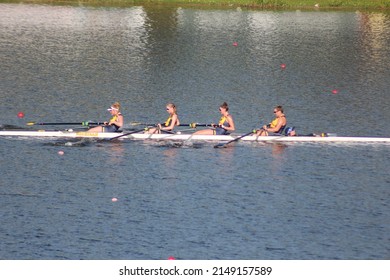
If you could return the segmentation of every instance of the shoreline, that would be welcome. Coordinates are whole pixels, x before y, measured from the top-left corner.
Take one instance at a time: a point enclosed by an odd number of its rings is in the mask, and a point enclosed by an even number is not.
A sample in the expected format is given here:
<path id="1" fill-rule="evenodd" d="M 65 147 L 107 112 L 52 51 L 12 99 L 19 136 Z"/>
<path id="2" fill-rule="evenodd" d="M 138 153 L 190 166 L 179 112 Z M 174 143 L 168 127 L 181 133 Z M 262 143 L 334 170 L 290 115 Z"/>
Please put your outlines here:
<path id="1" fill-rule="evenodd" d="M 149 6 L 180 6 L 187 7 L 228 9 L 235 8 L 259 10 L 296 10 L 298 9 L 306 11 L 330 11 L 328 10 L 341 11 L 366 10 L 371 11 L 390 11 L 390 0 L 18 0 L 0 0 L 1 3 L 36 4 L 61 5 L 82 5 L 87 6 L 118 7 L 127 7 L 140 5 Z"/>

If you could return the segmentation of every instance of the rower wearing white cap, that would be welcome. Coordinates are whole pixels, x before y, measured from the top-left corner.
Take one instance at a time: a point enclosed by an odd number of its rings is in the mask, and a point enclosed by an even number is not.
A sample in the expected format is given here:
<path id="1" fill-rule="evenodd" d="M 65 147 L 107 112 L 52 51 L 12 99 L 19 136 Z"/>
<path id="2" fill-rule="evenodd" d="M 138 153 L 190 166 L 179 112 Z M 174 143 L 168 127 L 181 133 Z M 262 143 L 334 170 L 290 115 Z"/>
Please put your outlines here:
<path id="1" fill-rule="evenodd" d="M 115 102 L 109 109 L 107 109 L 111 114 L 112 115 L 111 119 L 107 122 L 106 122 L 101 126 L 97 126 L 88 130 L 88 132 L 115 132 L 119 130 L 123 125 L 124 121 L 123 116 L 120 111 L 120 104 L 119 102 Z"/>

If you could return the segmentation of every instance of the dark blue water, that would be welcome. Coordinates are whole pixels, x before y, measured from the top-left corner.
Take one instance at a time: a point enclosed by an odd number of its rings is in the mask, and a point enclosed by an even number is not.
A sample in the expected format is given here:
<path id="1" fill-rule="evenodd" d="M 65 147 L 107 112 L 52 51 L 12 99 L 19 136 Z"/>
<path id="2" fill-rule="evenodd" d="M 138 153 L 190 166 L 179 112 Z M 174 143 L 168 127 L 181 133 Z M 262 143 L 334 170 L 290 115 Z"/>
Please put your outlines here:
<path id="1" fill-rule="evenodd" d="M 214 143 L 189 143 L 185 145 L 147 141 L 73 141 L 50 139 L 0 138 L 1 175 L 0 184 L 1 226 L 0 259 L 167 259 L 171 254 L 178 259 L 390 259 L 389 169 L 389 144 L 256 144 L 237 143 L 226 149 L 213 149 Z M 272 107 L 278 104 L 284 105 L 289 122 L 303 133 L 327 131 L 342 135 L 389 136 L 388 89 L 390 85 L 389 58 L 390 19 L 388 15 L 336 12 L 255 12 L 133 7 L 120 9 L 0 4 L 0 70 L 0 120 L 3 125 L 25 126 L 28 121 L 100 121 L 108 118 L 106 107 L 118 99 L 122 104 L 128 127 L 132 121 L 155 122 L 166 119 L 165 104 L 170 101 L 177 103 L 182 122 L 211 122 L 219 119 L 218 106 L 226 100 L 236 121 L 237 132 L 244 133 L 272 118 Z M 16 118 L 19 111 L 25 112 L 25 119 Z M 279 68 L 281 63 L 286 63 L 286 69 Z"/>

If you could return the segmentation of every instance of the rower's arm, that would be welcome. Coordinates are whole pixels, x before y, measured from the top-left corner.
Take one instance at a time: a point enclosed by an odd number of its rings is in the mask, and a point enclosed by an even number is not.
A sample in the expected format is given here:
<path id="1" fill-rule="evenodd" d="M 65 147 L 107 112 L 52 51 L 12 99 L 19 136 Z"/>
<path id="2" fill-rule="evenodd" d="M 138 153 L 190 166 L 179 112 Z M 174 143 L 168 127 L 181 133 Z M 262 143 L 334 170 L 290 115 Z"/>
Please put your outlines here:
<path id="1" fill-rule="evenodd" d="M 173 130 L 175 126 L 175 125 L 179 125 L 180 123 L 178 119 L 178 116 L 177 115 L 173 115 L 172 117 L 171 124 L 167 127 L 162 127 L 162 130 Z"/>
<path id="2" fill-rule="evenodd" d="M 108 124 L 112 125 L 113 124 L 119 127 L 122 127 L 123 125 L 124 119 L 122 115 L 119 115 L 117 121 L 112 122 L 112 121 Z"/>
<path id="3" fill-rule="evenodd" d="M 279 118 L 276 126 L 272 128 L 268 127 L 265 130 L 269 132 L 276 132 L 280 130 L 283 125 L 283 121 L 282 118 Z"/>

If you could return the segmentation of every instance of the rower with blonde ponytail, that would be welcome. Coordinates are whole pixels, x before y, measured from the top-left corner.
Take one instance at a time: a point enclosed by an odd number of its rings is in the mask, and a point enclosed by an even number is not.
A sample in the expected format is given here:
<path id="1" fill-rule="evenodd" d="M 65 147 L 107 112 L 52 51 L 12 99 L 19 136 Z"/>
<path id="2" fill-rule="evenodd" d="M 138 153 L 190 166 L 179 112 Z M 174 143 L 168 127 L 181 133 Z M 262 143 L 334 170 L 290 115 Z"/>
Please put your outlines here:
<path id="1" fill-rule="evenodd" d="M 177 108 L 175 104 L 173 103 L 169 103 L 166 105 L 166 109 L 169 115 L 168 119 L 162 124 L 161 123 L 157 124 L 157 127 L 148 129 L 145 133 L 153 134 L 156 133 L 172 133 L 173 130 L 175 126 L 179 126 L 180 125 L 180 121 L 177 112 Z"/>

